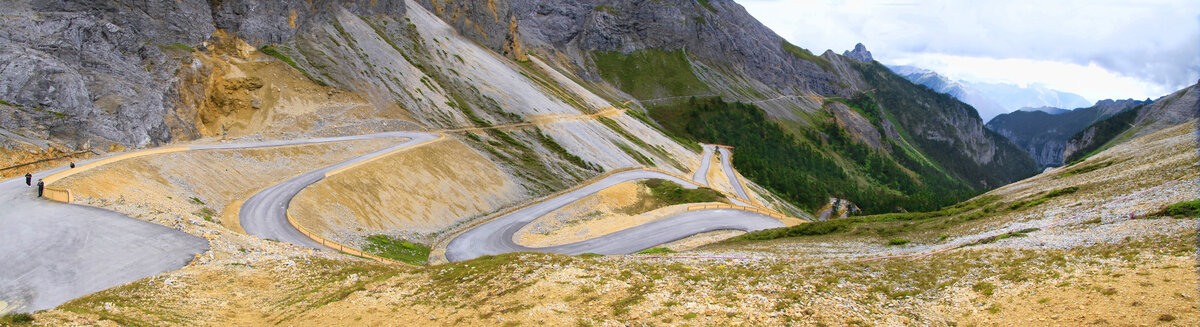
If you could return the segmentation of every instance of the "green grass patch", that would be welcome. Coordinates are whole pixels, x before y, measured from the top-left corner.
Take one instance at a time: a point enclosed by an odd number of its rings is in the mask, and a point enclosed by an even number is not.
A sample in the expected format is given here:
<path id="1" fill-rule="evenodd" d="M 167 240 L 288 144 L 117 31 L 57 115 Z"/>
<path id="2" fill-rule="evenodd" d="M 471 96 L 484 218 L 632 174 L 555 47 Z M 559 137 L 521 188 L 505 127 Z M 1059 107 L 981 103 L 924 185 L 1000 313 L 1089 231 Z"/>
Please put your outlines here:
<path id="1" fill-rule="evenodd" d="M 216 211 L 211 208 L 205 207 L 192 214 L 203 219 L 209 222 L 214 222 L 213 217 L 217 215 Z"/>
<path id="2" fill-rule="evenodd" d="M 192 47 L 188 45 L 180 43 L 174 43 L 167 45 L 159 45 L 159 49 L 168 50 L 172 49 L 187 52 L 195 52 L 196 50 Z"/>
<path id="3" fill-rule="evenodd" d="M 385 235 L 371 235 L 366 238 L 368 243 L 363 250 L 381 257 L 387 258 L 406 263 L 417 265 L 423 265 L 427 263 L 428 257 L 431 250 L 429 247 L 423 244 L 409 242 L 400 239 Z"/>
<path id="4" fill-rule="evenodd" d="M 292 59 L 281 52 L 277 46 L 273 45 L 265 45 L 258 50 L 264 53 L 282 61 L 296 70 L 315 83 L 324 86 L 328 86 L 328 84 L 321 80 L 317 79 L 302 68 Z"/>
<path id="5" fill-rule="evenodd" d="M 833 70 L 832 65 L 828 60 L 813 54 L 808 50 L 792 44 L 785 40 L 782 40 L 782 47 L 786 52 L 790 53 L 796 57 L 804 60 L 812 62 L 827 71 Z"/>
<path id="6" fill-rule="evenodd" d="M 993 295 L 996 287 L 994 284 L 987 282 L 980 282 L 973 285 L 972 288 L 975 291 L 983 295 L 988 296 Z"/>
<path id="7" fill-rule="evenodd" d="M 604 169 L 598 165 L 587 161 L 569 152 L 559 144 L 551 137 L 542 133 L 537 133 L 538 140 L 548 149 L 556 154 L 561 158 L 583 169 L 600 172 Z"/>
<path id="8" fill-rule="evenodd" d="M 910 241 L 906 239 L 900 238 L 892 238 L 886 243 L 890 246 L 897 246 L 904 245 L 910 243 Z"/>
<path id="9" fill-rule="evenodd" d="M 29 325 L 34 322 L 34 318 L 31 314 L 27 313 L 11 313 L 0 316 L 0 325 L 8 326 L 11 325 Z"/>
<path id="10" fill-rule="evenodd" d="M 706 0 L 697 0 L 698 3 L 709 11 L 713 13 L 717 13 L 717 10 Z"/>
<path id="11" fill-rule="evenodd" d="M 1015 210 L 1033 207 L 1046 202 L 1053 198 L 1077 192 L 1080 188 L 1073 186 L 1071 187 L 1063 188 L 1054 190 L 1038 198 L 1031 200 L 1017 202 L 1010 205 L 1008 209 Z"/>
<path id="12" fill-rule="evenodd" d="M 659 179 L 651 179 L 641 182 L 650 189 L 654 198 L 668 205 L 672 205 L 690 203 L 719 202 L 725 199 L 723 195 L 716 191 L 709 188 L 702 187 L 694 189 L 688 189 L 675 182 Z"/>
<path id="13" fill-rule="evenodd" d="M 654 247 L 656 248 L 652 248 L 639 251 L 637 254 L 664 254 L 675 253 L 677 252 L 668 248 L 658 247 Z"/>
<path id="14" fill-rule="evenodd" d="M 1109 161 L 1105 161 L 1103 162 L 1070 169 L 1064 172 L 1059 176 L 1063 177 L 1067 177 L 1075 175 L 1084 174 L 1113 165 L 1116 161 Z"/>
<path id="15" fill-rule="evenodd" d="M 986 244 L 993 243 L 1004 239 L 1016 237 L 1026 237 L 1028 233 L 1040 230 L 1039 228 L 1027 228 L 1017 231 L 1015 231 L 1002 234 L 981 239 L 972 243 L 968 244 L 967 246 Z"/>
<path id="16" fill-rule="evenodd" d="M 639 99 L 705 94 L 711 91 L 707 85 L 700 81 L 693 71 L 690 63 L 682 50 L 667 52 L 655 49 L 646 49 L 627 54 L 617 52 L 597 52 L 592 55 L 602 78 L 612 83 L 625 92 Z"/>
<path id="17" fill-rule="evenodd" d="M 1184 218 L 1193 218 L 1200 217 L 1200 199 L 1194 200 L 1181 202 L 1169 205 L 1158 213 L 1155 215 L 1162 216 L 1166 216 Z"/>
<path id="18" fill-rule="evenodd" d="M 636 150 L 622 142 L 613 142 L 614 146 L 615 145 L 628 155 L 635 159 L 639 163 L 645 166 L 653 167 L 655 165 L 653 160 Z"/>
<path id="19" fill-rule="evenodd" d="M 633 136 L 621 127 L 619 123 L 612 119 L 607 117 L 599 117 L 597 120 L 610 129 L 622 136 L 627 140 L 636 145 L 657 155 L 661 158 L 665 158 L 669 163 L 681 170 L 687 170 L 687 169 L 674 160 L 670 154 L 660 148 L 648 144 L 640 138 Z"/>
<path id="20" fill-rule="evenodd" d="M 941 228 L 958 223 L 981 218 L 995 211 L 993 203 L 999 200 L 999 196 L 990 195 L 949 206 L 937 211 L 929 212 L 899 213 L 852 217 L 822 221 L 815 221 L 794 226 L 756 231 L 744 234 L 730 239 L 730 241 L 760 241 L 784 238 L 827 235 L 848 233 L 869 234 L 880 236 L 888 236 L 906 232 Z"/>
<path id="21" fill-rule="evenodd" d="M 608 14 L 614 16 L 618 15 L 619 13 L 617 10 L 610 6 L 606 5 L 599 5 L 593 8 L 593 10 L 599 12 L 603 12 Z"/>

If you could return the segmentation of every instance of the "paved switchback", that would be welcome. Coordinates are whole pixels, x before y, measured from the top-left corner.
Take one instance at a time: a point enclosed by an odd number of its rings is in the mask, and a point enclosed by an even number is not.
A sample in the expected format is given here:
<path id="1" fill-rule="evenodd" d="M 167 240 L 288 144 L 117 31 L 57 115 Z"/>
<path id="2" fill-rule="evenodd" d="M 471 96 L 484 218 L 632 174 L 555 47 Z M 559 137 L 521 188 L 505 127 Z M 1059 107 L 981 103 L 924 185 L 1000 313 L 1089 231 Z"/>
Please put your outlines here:
<path id="1" fill-rule="evenodd" d="M 692 179 L 697 183 L 703 186 L 709 186 L 707 179 L 707 174 L 710 167 L 711 161 L 713 154 L 714 145 L 706 144 L 702 144 L 703 150 L 700 166 L 694 174 Z"/>
<path id="2" fill-rule="evenodd" d="M 288 206 L 292 198 L 304 188 L 324 178 L 327 173 L 354 164 L 383 156 L 389 153 L 439 138 L 439 135 L 416 132 L 392 132 L 359 136 L 355 138 L 380 138 L 401 137 L 408 138 L 408 140 L 387 148 L 320 169 L 308 172 L 262 190 L 243 203 L 239 215 L 240 222 L 246 233 L 263 238 L 295 244 L 317 249 L 332 250 L 307 237 L 288 222 L 286 216 Z"/>
<path id="3" fill-rule="evenodd" d="M 452 262 L 472 259 L 480 256 L 523 251 L 548 252 L 566 254 L 596 253 L 601 254 L 628 254 L 704 232 L 719 230 L 736 230 L 751 231 L 785 226 L 779 220 L 763 215 L 742 210 L 722 209 L 693 211 L 658 220 L 588 240 L 556 246 L 540 248 L 532 248 L 519 245 L 513 241 L 515 235 L 523 226 L 552 211 L 611 186 L 628 181 L 659 178 L 675 182 L 689 189 L 698 188 L 699 184 L 656 171 L 644 170 L 635 170 L 617 173 L 575 190 L 502 216 L 468 230 L 451 240 L 446 248 L 446 259 Z"/>
<path id="4" fill-rule="evenodd" d="M 728 149 L 722 147 L 718 149 L 722 157 L 721 159 L 724 172 L 738 197 L 747 201 L 752 201 L 745 190 L 744 186 L 740 181 L 732 167 L 731 159 L 731 155 Z"/>
<path id="5" fill-rule="evenodd" d="M 163 226 L 140 220 L 106 209 L 57 202 L 36 198 L 36 184 L 32 187 L 26 186 L 22 177 L 0 182 L 0 202 L 5 208 L 0 211 L 0 277 L 0 314 L 11 312 L 29 312 L 54 308 L 60 304 L 78 297 L 161 273 L 178 269 L 189 263 L 197 254 L 208 250 L 208 240 Z M 35 174 L 40 178 L 63 169 Z"/>
<path id="6" fill-rule="evenodd" d="M 178 269 L 189 263 L 197 254 L 208 250 L 208 242 L 201 238 L 163 226 L 136 219 L 105 209 L 55 202 L 35 197 L 33 188 L 24 185 L 23 177 L 0 182 L 0 201 L 9 209 L 0 211 L 0 228 L 5 234 L 0 240 L 0 287 L 0 312 L 25 312 L 52 308 L 71 299 L 161 273 Z M 380 133 L 367 135 L 292 140 L 188 146 L 185 150 L 211 150 L 273 147 L 377 138 L 412 137 L 411 133 Z M 89 164 L 106 158 L 84 161 L 79 167 L 69 170 L 59 169 L 38 173 L 35 178 L 43 178 L 55 174 L 58 180 L 94 167 Z M 141 152 L 150 153 L 156 149 Z"/>

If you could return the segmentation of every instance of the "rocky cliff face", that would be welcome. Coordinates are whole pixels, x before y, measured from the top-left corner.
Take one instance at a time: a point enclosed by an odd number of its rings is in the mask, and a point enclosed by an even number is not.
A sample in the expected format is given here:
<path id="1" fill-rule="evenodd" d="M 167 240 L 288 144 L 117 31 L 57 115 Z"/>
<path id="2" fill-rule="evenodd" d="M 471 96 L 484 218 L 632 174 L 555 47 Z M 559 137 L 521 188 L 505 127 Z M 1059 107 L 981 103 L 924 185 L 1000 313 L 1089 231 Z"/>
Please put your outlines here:
<path id="1" fill-rule="evenodd" d="M 385 14 L 400 15 L 404 13 L 403 1 L 342 2 L 338 1 L 216 1 L 192 0 L 170 1 L 18 1 L 5 2 L 8 13 L 0 25 L 0 99 L 15 105 L 7 110 L 51 112 L 54 119 L 33 119 L 30 123 L 10 123 L 16 130 L 45 130 L 49 137 L 63 142 L 70 147 L 80 147 L 89 141 L 139 147 L 200 136 L 194 125 L 198 112 L 180 102 L 176 75 L 182 66 L 191 64 L 191 52 L 197 47 L 202 48 L 218 29 L 257 45 L 284 42 L 313 22 L 322 21 L 332 7 L 343 7 L 362 15 Z"/>
<path id="2" fill-rule="evenodd" d="M 1091 124 L 1143 104 L 1143 101 L 1129 100 L 1101 100 L 1095 106 L 1068 111 L 1057 114 L 1052 114 L 1042 111 L 1017 111 L 997 116 L 986 124 L 988 128 L 1007 138 L 1034 157 L 1040 168 L 1062 166 L 1068 140 L 1072 136 Z"/>
<path id="3" fill-rule="evenodd" d="M 853 50 L 848 50 L 843 52 L 843 56 L 856 60 L 861 62 L 868 63 L 874 60 L 871 52 L 867 50 L 865 46 L 861 43 L 857 43 Z"/>
<path id="4" fill-rule="evenodd" d="M 108 143 L 139 147 L 214 135 L 292 137 L 299 135 L 358 133 L 397 128 L 478 126 L 520 122 L 546 115 L 590 113 L 623 103 L 635 108 L 649 108 L 696 96 L 751 103 L 792 132 L 807 133 L 829 121 L 890 160 L 916 153 L 908 168 L 944 170 L 978 189 L 996 186 L 1032 171 L 1004 140 L 984 129 L 979 117 L 961 102 L 939 98 L 876 68 L 864 45 L 843 56 L 830 51 L 817 55 L 789 43 L 758 22 L 739 5 L 730 0 L 472 0 L 278 1 L 244 0 L 121 1 L 99 2 L 77 0 L 52 2 L 16 1 L 9 19 L 0 22 L 0 111 L 0 125 L 10 140 L 53 139 L 72 147 Z M 511 149 L 546 163 L 526 166 L 512 161 L 510 152 L 494 151 L 491 159 L 509 166 L 532 185 L 549 176 L 586 176 L 580 170 L 621 167 L 637 163 L 622 132 L 598 123 L 543 131 L 547 137 L 590 164 L 558 166 L 552 148 L 534 134 L 513 134 L 511 142 L 525 144 Z M 645 148 L 654 161 L 677 169 L 687 150 L 635 118 L 620 118 L 620 129 L 656 146 Z M 470 143 L 483 151 L 506 136 L 484 135 Z M 830 104 L 859 96 L 872 111 Z M 868 95 L 865 90 L 884 88 L 891 92 Z"/>

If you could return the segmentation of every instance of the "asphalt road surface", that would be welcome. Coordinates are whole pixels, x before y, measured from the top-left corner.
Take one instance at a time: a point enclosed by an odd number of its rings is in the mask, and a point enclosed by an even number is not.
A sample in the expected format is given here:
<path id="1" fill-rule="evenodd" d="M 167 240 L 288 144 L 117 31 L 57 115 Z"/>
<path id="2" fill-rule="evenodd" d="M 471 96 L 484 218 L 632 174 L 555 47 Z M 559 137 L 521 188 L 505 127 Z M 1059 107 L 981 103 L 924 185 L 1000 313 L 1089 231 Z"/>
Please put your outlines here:
<path id="1" fill-rule="evenodd" d="M 286 212 L 292 198 L 304 188 L 324 178 L 326 173 L 333 170 L 431 140 L 436 139 L 439 135 L 417 132 L 393 132 L 349 137 L 351 139 L 404 137 L 408 140 L 387 148 L 320 169 L 302 174 L 262 190 L 243 203 L 239 215 L 240 222 L 244 230 L 249 234 L 268 239 L 300 245 L 316 249 L 332 250 L 307 237 L 289 223 L 286 218 Z"/>
<path id="2" fill-rule="evenodd" d="M 36 173 L 33 188 L 25 185 L 23 176 L 0 183 L 0 202 L 4 207 L 0 213 L 0 312 L 28 312 L 53 308 L 64 302 L 92 293 L 183 267 L 198 254 L 208 250 L 208 241 L 174 229 L 129 217 L 117 212 L 93 207 L 55 202 L 36 197 L 36 180 L 59 170 Z"/>
<path id="3" fill-rule="evenodd" d="M 719 151 L 722 157 L 722 163 L 724 172 L 731 184 L 737 196 L 748 201 L 751 199 L 746 192 L 744 186 L 741 184 L 739 179 L 733 169 L 731 161 L 731 155 L 728 149 L 724 148 L 719 148 Z"/>
<path id="4" fill-rule="evenodd" d="M 208 250 L 208 241 L 174 229 L 132 218 L 116 212 L 93 207 L 62 203 L 36 198 L 36 189 L 25 185 L 23 176 L 0 183 L 0 203 L 6 208 L 0 211 L 0 291 L 0 312 L 27 312 L 52 308 L 69 300 L 146 277 L 182 268 L 198 254 Z M 245 149 L 379 138 L 412 137 L 412 133 L 382 133 L 369 135 L 291 140 L 190 146 L 189 150 Z M 61 168 L 35 174 L 35 181 L 62 170 Z"/>
<path id="5" fill-rule="evenodd" d="M 722 209 L 692 211 L 623 230 L 593 239 L 551 247 L 533 248 L 517 245 L 512 239 L 520 228 L 541 216 L 575 201 L 621 182 L 655 178 L 669 180 L 691 189 L 699 187 L 696 183 L 678 178 L 661 172 L 646 170 L 637 170 L 617 173 L 581 188 L 516 211 L 470 229 L 451 240 L 446 249 L 446 259 L 452 262 L 472 259 L 480 256 L 522 251 L 548 252 L 566 254 L 596 253 L 601 254 L 628 254 L 704 232 L 719 230 L 738 230 L 751 231 L 785 226 L 778 220 L 764 215 L 740 210 Z"/>
<path id="6" fill-rule="evenodd" d="M 701 186 L 709 186 L 707 179 L 707 175 L 713 154 L 714 145 L 702 144 L 703 150 L 700 167 L 698 169 L 694 174 L 692 179 Z"/>

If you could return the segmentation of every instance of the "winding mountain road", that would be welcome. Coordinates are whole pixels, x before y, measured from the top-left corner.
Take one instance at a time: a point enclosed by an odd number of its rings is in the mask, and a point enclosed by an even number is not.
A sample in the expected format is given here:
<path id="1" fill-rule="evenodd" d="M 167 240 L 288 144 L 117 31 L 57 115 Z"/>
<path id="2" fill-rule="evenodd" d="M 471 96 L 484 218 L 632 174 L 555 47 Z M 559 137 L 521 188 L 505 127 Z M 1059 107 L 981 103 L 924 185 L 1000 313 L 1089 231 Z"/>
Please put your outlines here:
<path id="1" fill-rule="evenodd" d="M 728 149 L 721 147 L 719 151 L 722 157 L 721 160 L 724 172 L 738 197 L 747 201 L 751 201 L 744 187 L 740 181 L 732 167 L 731 160 L 731 155 Z"/>
<path id="2" fill-rule="evenodd" d="M 566 254 L 596 253 L 601 254 L 628 254 L 704 232 L 719 230 L 736 230 L 751 231 L 785 226 L 779 220 L 768 216 L 742 210 L 722 209 L 692 211 L 648 223 L 584 241 L 543 248 L 532 248 L 519 245 L 513 241 L 514 236 L 523 226 L 548 213 L 580 199 L 622 182 L 657 178 L 671 181 L 690 189 L 700 187 L 697 183 L 660 172 L 648 170 L 633 170 L 614 174 L 578 189 L 513 212 L 468 230 L 451 240 L 446 248 L 446 259 L 452 262 L 472 259 L 480 256 L 522 251 L 548 252 Z"/>
<path id="3" fill-rule="evenodd" d="M 0 243 L 0 289 L 0 312 L 24 312 L 51 308 L 77 297 L 185 266 L 198 254 L 208 250 L 208 242 L 204 239 L 163 226 L 132 218 L 110 210 L 38 199 L 20 178 L 0 182 L 0 201 L 11 208 L 0 213 L 0 230 L 5 234 Z M 765 215 L 734 209 L 712 209 L 687 212 L 589 240 L 545 248 L 531 248 L 517 245 L 512 237 L 522 226 L 547 213 L 620 182 L 657 178 L 670 180 L 690 189 L 707 184 L 707 172 L 715 146 L 705 145 L 702 163 L 694 182 L 653 170 L 638 170 L 616 173 L 589 185 L 516 211 L 463 232 L 447 245 L 446 256 L 449 261 L 461 261 L 484 255 L 520 251 L 534 251 L 573 254 L 587 253 L 626 254 L 700 233 L 718 230 L 757 230 L 784 226 L 779 220 Z M 151 150 L 125 155 L 116 160 L 169 151 L 244 149 L 383 138 L 403 138 L 407 140 L 384 149 L 299 175 L 260 191 L 243 204 L 239 216 L 242 226 L 248 234 L 318 249 L 328 249 L 298 231 L 287 219 L 287 205 L 299 191 L 338 170 L 442 138 L 440 134 L 416 132 L 389 132 L 354 136 L 193 146 Z M 721 148 L 725 169 L 740 196 L 746 198 L 745 193 L 728 163 L 729 152 Z M 105 163 L 96 160 L 48 180 L 54 181 Z M 731 198 L 731 203 L 746 205 L 739 199 Z M 62 168 L 41 174 L 55 174 Z"/>
<path id="4" fill-rule="evenodd" d="M 708 144 L 702 144 L 703 150 L 700 166 L 693 175 L 693 181 L 703 186 L 709 186 L 707 179 L 707 175 L 709 170 L 715 146 Z"/>
<path id="5" fill-rule="evenodd" d="M 208 250 L 208 240 L 160 225 L 132 218 L 120 213 L 100 208 L 55 202 L 35 196 L 35 187 L 26 186 L 22 177 L 0 182 L 0 203 L 5 207 L 0 213 L 0 312 L 28 312 L 53 308 L 71 299 L 185 266 L 198 254 Z M 57 169 L 36 174 L 38 178 L 64 169 Z"/>
<path id="6" fill-rule="evenodd" d="M 0 312 L 25 312 L 48 309 L 75 298 L 157 274 L 182 268 L 198 254 L 208 250 L 208 240 L 164 226 L 132 218 L 110 210 L 80 205 L 61 203 L 35 197 L 35 188 L 24 185 L 23 177 L 0 182 L 0 202 L 10 209 L 0 211 L 0 253 L 0 302 Z M 424 138 L 427 134 L 417 135 L 402 132 L 311 139 L 203 145 L 173 148 L 168 151 L 239 149 L 273 147 L 377 138 Z M 36 178 L 46 178 L 53 187 L 52 182 L 106 163 L 101 160 L 136 157 L 165 151 L 161 148 L 81 162 L 77 168 L 69 170 L 61 168 L 38 173 Z"/>
<path id="7" fill-rule="evenodd" d="M 287 209 L 292 198 L 304 188 L 326 177 L 328 173 L 350 165 L 381 157 L 392 152 L 400 150 L 440 138 L 440 135 L 417 132 L 391 132 L 350 137 L 346 139 L 383 138 L 392 138 L 401 137 L 409 139 L 384 149 L 316 170 L 305 173 L 260 191 L 243 203 L 239 215 L 240 224 L 248 234 L 317 249 L 332 250 L 306 236 L 289 223 L 287 219 Z"/>

